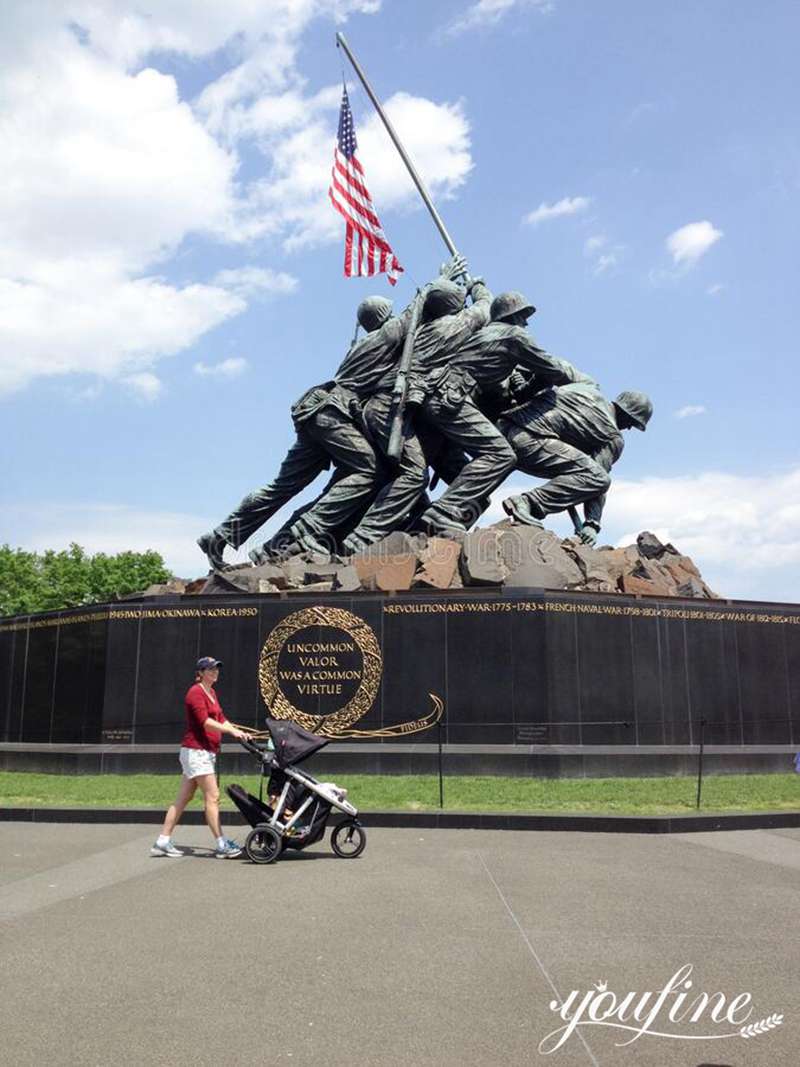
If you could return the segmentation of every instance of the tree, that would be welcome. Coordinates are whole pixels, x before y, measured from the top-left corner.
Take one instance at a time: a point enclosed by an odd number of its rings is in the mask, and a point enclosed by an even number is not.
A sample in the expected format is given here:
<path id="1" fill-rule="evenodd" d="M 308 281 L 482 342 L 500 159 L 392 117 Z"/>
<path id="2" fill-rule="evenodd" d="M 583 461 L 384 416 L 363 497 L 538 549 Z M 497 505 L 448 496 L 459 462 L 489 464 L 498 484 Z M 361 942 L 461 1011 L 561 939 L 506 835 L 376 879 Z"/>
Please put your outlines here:
<path id="1" fill-rule="evenodd" d="M 12 550 L 7 544 L 0 547 L 0 615 L 13 614 L 25 614 L 39 609 L 43 592 L 43 584 L 39 557 L 34 552 L 27 552 L 21 549 Z"/>
<path id="2" fill-rule="evenodd" d="M 5 545 L 0 546 L 0 615 L 13 615 L 60 609 L 107 601 L 141 590 L 152 584 L 164 582 L 171 576 L 160 554 L 154 551 L 139 553 L 128 551 L 112 556 L 100 553 L 90 557 L 80 545 L 72 543 L 66 551 L 48 550 L 41 554 Z"/>

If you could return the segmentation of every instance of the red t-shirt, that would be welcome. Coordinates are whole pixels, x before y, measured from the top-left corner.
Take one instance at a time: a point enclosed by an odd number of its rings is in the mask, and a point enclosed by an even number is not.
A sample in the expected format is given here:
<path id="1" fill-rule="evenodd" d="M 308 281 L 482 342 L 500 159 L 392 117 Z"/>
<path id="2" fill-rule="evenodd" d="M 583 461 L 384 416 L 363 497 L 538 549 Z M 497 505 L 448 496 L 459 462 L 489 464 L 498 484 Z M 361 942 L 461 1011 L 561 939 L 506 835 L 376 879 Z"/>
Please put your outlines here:
<path id="1" fill-rule="evenodd" d="M 227 720 L 218 702 L 210 698 L 200 683 L 196 683 L 188 689 L 185 699 L 185 705 L 187 720 L 187 728 L 182 741 L 182 747 L 201 749 L 215 753 L 219 752 L 222 734 L 213 730 L 207 731 L 204 726 L 205 721 L 209 718 L 218 722 L 226 722 Z"/>

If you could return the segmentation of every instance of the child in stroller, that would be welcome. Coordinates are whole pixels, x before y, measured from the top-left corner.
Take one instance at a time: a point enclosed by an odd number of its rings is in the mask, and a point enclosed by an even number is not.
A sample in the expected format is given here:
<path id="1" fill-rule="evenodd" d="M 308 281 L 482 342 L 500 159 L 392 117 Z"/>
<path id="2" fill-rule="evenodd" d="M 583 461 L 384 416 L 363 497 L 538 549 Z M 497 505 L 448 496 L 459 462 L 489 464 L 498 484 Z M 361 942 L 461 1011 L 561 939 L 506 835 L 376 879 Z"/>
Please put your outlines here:
<path id="1" fill-rule="evenodd" d="M 343 858 L 356 858 L 366 847 L 366 832 L 357 819 L 357 809 L 346 800 L 346 791 L 331 783 L 319 782 L 309 774 L 297 769 L 297 765 L 327 744 L 327 739 L 309 732 L 289 720 L 278 720 L 267 717 L 266 724 L 274 748 L 254 740 L 240 740 L 241 744 L 260 760 L 262 776 L 270 774 L 268 790 L 269 803 L 265 803 L 234 783 L 225 790 L 252 828 L 244 844 L 245 853 L 255 863 L 273 863 L 285 849 L 302 850 L 323 837 L 330 814 L 334 808 L 347 816 L 334 827 L 331 836 L 331 846 L 335 854 Z"/>

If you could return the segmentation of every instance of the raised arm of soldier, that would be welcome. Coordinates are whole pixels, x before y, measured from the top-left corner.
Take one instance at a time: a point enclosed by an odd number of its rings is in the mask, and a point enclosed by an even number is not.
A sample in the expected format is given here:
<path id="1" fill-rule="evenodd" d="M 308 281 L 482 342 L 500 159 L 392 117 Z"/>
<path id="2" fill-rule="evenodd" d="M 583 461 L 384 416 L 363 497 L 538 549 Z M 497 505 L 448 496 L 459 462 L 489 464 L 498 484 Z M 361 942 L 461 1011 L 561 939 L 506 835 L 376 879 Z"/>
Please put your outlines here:
<path id="1" fill-rule="evenodd" d="M 481 276 L 474 277 L 468 274 L 464 278 L 464 284 L 466 292 L 470 299 L 470 306 L 464 308 L 464 321 L 470 323 L 473 330 L 478 329 L 489 321 L 491 316 L 491 304 L 494 297 Z"/>
<path id="2" fill-rule="evenodd" d="M 416 335 L 415 353 L 421 419 L 430 431 L 438 433 L 453 447 L 470 457 L 469 463 L 461 464 L 446 492 L 427 508 L 419 520 L 423 530 L 442 535 L 459 535 L 468 529 L 483 508 L 483 504 L 515 465 L 516 455 L 508 441 L 471 399 L 477 380 L 459 363 L 462 346 L 488 322 L 492 296 L 481 279 L 467 278 L 467 288 L 473 304 L 465 308 L 465 290 L 445 280 L 431 287 L 426 296 L 423 311 L 423 323 Z M 506 361 L 503 370 L 494 380 L 502 380 L 513 366 Z"/>
<path id="3" fill-rule="evenodd" d="M 448 280 L 455 280 L 462 277 L 468 279 L 468 264 L 466 258 L 457 252 L 452 256 L 450 260 L 443 263 L 440 268 L 439 277 Z"/>
<path id="4" fill-rule="evenodd" d="M 582 542 L 591 546 L 595 545 L 601 529 L 601 520 L 607 497 L 607 491 L 583 503 L 584 520 L 579 531 L 575 531 Z M 609 474 L 613 465 L 621 457 L 624 447 L 624 441 L 621 432 L 591 455 L 592 459 Z"/>
<path id="5" fill-rule="evenodd" d="M 392 390 L 397 361 L 411 321 L 415 297 L 400 315 L 394 315 L 392 302 L 383 296 L 369 296 L 360 303 L 357 312 L 357 320 L 366 335 L 352 345 L 335 374 L 335 380 L 342 386 L 353 391 L 362 403 L 374 394 Z M 452 279 L 465 274 L 467 265 L 464 257 L 457 255 L 442 265 L 438 280 L 452 284 Z"/>
<path id="6" fill-rule="evenodd" d="M 509 291 L 497 295 L 491 305 L 491 324 L 485 332 L 488 345 L 516 365 L 509 381 L 509 391 L 513 402 L 518 403 L 546 387 L 574 382 L 593 382 L 592 378 L 582 372 L 569 362 L 551 354 L 539 346 L 527 329 L 528 320 L 537 310 L 519 291 Z"/>
<path id="7" fill-rule="evenodd" d="M 449 366 L 452 358 L 477 330 L 488 324 L 492 296 L 482 279 L 466 276 L 465 287 L 445 278 L 438 279 L 428 287 L 423 306 L 422 323 L 416 334 L 414 353 L 415 368 L 424 376 Z M 465 306 L 468 294 L 471 300 L 471 306 Z"/>
<path id="8" fill-rule="evenodd" d="M 537 390 L 549 385 L 564 384 L 577 379 L 580 373 L 564 361 L 554 357 L 538 346 L 525 327 L 528 318 L 535 312 L 535 307 L 518 291 L 509 291 L 496 296 L 490 306 L 491 321 L 474 332 L 464 341 L 452 359 L 452 366 L 467 372 L 483 391 L 484 397 L 491 397 L 491 405 L 500 410 L 521 402 L 531 380 L 535 377 Z"/>
<path id="9" fill-rule="evenodd" d="M 546 358 L 547 366 L 537 371 L 532 371 L 532 360 L 519 363 L 508 380 L 508 389 L 511 404 L 515 405 L 523 403 L 539 392 L 552 386 L 579 383 L 594 385 L 598 384 L 593 377 L 581 371 L 568 361 L 551 355 L 538 349 L 534 357 L 539 360 Z"/>

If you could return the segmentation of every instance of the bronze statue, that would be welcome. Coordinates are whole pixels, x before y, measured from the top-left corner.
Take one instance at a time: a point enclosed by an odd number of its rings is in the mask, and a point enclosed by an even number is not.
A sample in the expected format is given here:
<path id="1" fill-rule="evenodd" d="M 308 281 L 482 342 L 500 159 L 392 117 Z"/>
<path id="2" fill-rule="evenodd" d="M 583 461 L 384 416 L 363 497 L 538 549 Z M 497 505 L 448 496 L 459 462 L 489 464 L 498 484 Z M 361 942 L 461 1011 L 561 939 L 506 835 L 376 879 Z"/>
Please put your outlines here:
<path id="1" fill-rule="evenodd" d="M 223 567 L 225 546 L 239 547 L 277 511 L 333 463 L 335 473 L 317 498 L 300 508 L 262 548 L 249 554 L 256 563 L 277 552 L 330 551 L 334 544 L 350 555 L 399 529 L 420 529 L 429 533 L 458 536 L 467 530 L 487 506 L 491 495 L 515 466 L 548 482 L 542 486 L 504 501 L 505 510 L 517 521 L 540 525 L 545 515 L 568 508 L 585 542 L 596 540 L 612 465 L 622 452 L 622 430 L 635 426 L 644 430 L 653 408 L 645 394 L 625 392 L 610 404 L 590 377 L 540 348 L 524 328 L 536 308 L 518 290 L 501 293 L 494 299 L 481 278 L 471 278 L 421 179 L 343 36 L 337 33 L 337 44 L 343 49 L 384 124 L 452 257 L 438 279 L 419 292 L 401 315 L 394 317 L 390 300 L 370 296 L 359 305 L 357 319 L 367 336 L 354 341 L 332 380 L 311 388 L 291 407 L 297 438 L 272 482 L 245 497 L 223 522 L 197 540 L 213 569 Z M 430 466 L 449 486 L 433 503 L 427 495 Z M 583 502 L 585 523 L 573 509 Z"/>

